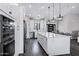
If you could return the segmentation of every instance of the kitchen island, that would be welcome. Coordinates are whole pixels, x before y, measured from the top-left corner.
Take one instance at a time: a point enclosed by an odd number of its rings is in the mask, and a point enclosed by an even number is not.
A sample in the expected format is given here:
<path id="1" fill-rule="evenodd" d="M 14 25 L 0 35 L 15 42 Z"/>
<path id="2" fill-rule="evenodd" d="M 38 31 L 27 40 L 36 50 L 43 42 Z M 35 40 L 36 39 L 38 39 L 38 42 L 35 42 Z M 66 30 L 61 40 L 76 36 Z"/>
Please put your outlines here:
<path id="1" fill-rule="evenodd" d="M 52 55 L 59 55 L 70 54 L 70 36 L 59 34 L 52 33 L 46 32 L 38 32 L 37 35 L 37 39 L 40 44 L 47 54 L 51 56 Z"/>

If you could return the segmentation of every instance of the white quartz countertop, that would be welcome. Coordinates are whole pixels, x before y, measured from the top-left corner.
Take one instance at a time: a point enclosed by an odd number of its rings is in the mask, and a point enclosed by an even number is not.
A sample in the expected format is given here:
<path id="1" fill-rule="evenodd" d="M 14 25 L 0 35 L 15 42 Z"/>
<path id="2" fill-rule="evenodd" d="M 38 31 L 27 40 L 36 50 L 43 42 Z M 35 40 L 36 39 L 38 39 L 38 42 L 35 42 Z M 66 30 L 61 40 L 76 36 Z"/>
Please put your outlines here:
<path id="1" fill-rule="evenodd" d="M 52 38 L 61 36 L 65 36 L 67 35 L 58 34 L 47 32 L 37 32 L 40 34 L 48 38 Z"/>

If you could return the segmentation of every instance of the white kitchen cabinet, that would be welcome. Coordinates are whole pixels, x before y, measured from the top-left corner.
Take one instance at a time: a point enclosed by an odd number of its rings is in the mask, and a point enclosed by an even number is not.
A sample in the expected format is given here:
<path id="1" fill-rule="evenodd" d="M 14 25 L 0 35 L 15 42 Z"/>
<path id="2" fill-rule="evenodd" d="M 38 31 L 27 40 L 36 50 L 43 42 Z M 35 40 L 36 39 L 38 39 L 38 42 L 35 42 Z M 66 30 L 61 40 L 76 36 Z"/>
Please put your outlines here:
<path id="1" fill-rule="evenodd" d="M 79 37 L 77 37 L 77 41 L 79 44 Z"/>
<path id="2" fill-rule="evenodd" d="M 70 54 L 70 36 L 63 35 L 59 34 L 49 33 L 50 34 L 46 33 L 42 33 L 40 32 L 38 33 L 37 34 L 37 39 L 40 44 L 46 52 L 48 55 L 57 55 Z M 55 36 L 50 36 L 49 38 L 49 34 L 53 35 Z"/>

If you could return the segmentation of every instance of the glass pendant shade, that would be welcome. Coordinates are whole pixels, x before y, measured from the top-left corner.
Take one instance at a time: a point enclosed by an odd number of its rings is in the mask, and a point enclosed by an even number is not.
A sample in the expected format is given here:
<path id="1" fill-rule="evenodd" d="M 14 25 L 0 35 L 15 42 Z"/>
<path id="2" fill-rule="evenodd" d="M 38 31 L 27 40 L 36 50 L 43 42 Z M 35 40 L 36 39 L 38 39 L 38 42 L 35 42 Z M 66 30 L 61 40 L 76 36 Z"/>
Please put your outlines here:
<path id="1" fill-rule="evenodd" d="M 55 20 L 54 16 L 52 20 Z"/>
<path id="2" fill-rule="evenodd" d="M 54 9 L 55 7 L 53 2 L 53 19 L 51 20 L 55 20 L 54 13 Z"/>
<path id="3" fill-rule="evenodd" d="M 62 20 L 63 18 L 63 17 L 60 13 L 58 17 L 57 16 L 58 20 Z"/>
<path id="4" fill-rule="evenodd" d="M 50 22 L 49 18 L 47 21 L 48 22 Z"/>
<path id="5" fill-rule="evenodd" d="M 59 3 L 59 14 L 57 18 L 59 18 L 57 19 L 61 21 L 63 18 L 63 16 L 61 14 L 61 3 Z"/>
<path id="6" fill-rule="evenodd" d="M 48 6 L 48 22 L 50 22 L 50 6 Z"/>
<path id="7" fill-rule="evenodd" d="M 30 21 L 31 20 L 35 19 L 33 17 L 29 17 Z"/>
<path id="8" fill-rule="evenodd" d="M 47 22 L 50 22 L 50 19 L 48 19 Z"/>

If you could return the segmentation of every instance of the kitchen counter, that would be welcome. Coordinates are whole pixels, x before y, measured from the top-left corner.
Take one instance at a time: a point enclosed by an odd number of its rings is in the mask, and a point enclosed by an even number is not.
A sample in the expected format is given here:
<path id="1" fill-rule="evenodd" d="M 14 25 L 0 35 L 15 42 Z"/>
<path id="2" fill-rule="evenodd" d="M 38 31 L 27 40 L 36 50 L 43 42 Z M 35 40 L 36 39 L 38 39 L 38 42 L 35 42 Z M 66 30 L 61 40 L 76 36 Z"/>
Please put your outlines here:
<path id="1" fill-rule="evenodd" d="M 70 36 L 68 36 L 60 34 L 51 33 L 45 32 L 47 33 L 43 32 L 38 32 L 37 34 L 37 38 L 39 39 L 37 39 L 40 44 L 41 45 L 48 55 L 59 55 L 66 54 L 70 54 Z"/>

